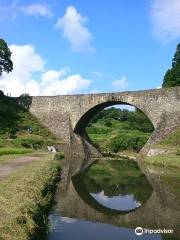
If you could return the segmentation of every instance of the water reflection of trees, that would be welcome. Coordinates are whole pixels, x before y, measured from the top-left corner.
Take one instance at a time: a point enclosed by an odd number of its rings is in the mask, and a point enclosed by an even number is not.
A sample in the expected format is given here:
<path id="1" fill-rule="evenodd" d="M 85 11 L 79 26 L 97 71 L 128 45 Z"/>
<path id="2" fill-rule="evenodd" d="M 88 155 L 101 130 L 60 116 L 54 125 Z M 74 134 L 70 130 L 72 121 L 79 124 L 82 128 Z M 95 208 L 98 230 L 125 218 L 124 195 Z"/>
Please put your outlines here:
<path id="1" fill-rule="evenodd" d="M 103 191 L 105 195 L 109 197 L 121 195 L 122 196 L 129 195 L 133 195 L 134 200 L 138 202 L 143 203 L 149 198 L 152 192 L 152 188 L 143 172 L 141 171 L 136 162 L 124 160 L 119 161 L 113 160 L 104 162 L 99 162 L 93 165 L 84 173 L 82 175 L 83 180 L 87 189 L 90 193 L 98 193 Z"/>
<path id="2" fill-rule="evenodd" d="M 110 224 L 122 227 L 128 227 L 132 229 L 136 228 L 138 226 L 151 229 L 174 229 L 173 235 L 163 236 L 163 240 L 168 239 L 179 239 L 180 233 L 180 215 L 179 180 L 179 169 L 174 169 L 158 168 L 154 166 L 141 165 L 141 168 L 147 177 L 153 189 L 153 193 L 147 201 L 138 208 L 128 211 L 123 211 L 107 208 L 109 207 L 104 206 L 89 194 L 88 189 L 83 182 L 82 175 L 72 177 L 72 183 L 68 182 L 65 193 L 59 192 L 59 203 L 58 208 L 62 216 L 70 217 L 71 218 L 84 219 L 90 221 Z M 100 167 L 98 163 L 94 166 Z M 109 174 L 113 175 L 110 171 Z M 65 189 L 64 185 L 62 189 Z"/>

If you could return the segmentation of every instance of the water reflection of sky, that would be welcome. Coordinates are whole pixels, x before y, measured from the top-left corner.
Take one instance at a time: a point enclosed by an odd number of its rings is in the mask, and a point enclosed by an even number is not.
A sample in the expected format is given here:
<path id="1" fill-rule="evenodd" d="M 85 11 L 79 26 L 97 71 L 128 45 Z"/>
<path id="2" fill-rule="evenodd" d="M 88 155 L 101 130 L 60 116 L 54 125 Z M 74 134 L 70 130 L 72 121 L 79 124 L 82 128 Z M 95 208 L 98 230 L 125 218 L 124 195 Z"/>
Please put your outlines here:
<path id="1" fill-rule="evenodd" d="M 112 226 L 114 225 L 95 223 L 66 217 L 62 217 L 54 214 L 55 215 L 50 215 L 49 219 L 52 224 L 52 229 L 56 229 L 50 233 L 48 237 L 49 240 L 70 240 L 75 239 L 82 240 L 86 239 L 87 240 L 102 240 L 100 239 L 107 240 L 140 240 L 138 239 L 145 240 L 162 240 L 161 236 L 160 236 L 156 234 L 144 234 L 140 236 L 138 236 L 134 233 L 134 229 Z"/>
<path id="2" fill-rule="evenodd" d="M 107 207 L 112 209 L 121 210 L 130 210 L 139 207 L 141 204 L 135 200 L 134 199 L 133 194 L 129 195 L 122 195 L 114 196 L 110 197 L 105 195 L 104 192 L 105 191 L 102 191 L 98 193 L 91 193 L 91 197 L 92 195 L 98 202 Z"/>

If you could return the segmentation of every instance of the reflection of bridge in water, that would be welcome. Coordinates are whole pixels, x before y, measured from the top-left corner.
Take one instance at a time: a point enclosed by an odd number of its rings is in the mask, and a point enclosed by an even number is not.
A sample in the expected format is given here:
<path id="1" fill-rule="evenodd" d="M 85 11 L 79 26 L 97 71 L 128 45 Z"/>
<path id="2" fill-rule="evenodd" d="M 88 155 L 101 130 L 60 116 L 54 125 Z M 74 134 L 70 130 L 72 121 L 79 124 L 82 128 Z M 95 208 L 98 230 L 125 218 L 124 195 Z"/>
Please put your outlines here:
<path id="1" fill-rule="evenodd" d="M 65 189 L 62 181 L 59 191 L 60 200 L 59 204 L 57 208 L 61 216 L 69 217 L 71 218 L 82 219 L 94 222 L 112 224 L 116 226 L 132 228 L 133 229 L 138 226 L 149 229 L 174 229 L 173 237 L 180 237 L 180 192 L 178 196 L 178 194 L 172 190 L 171 182 L 168 186 L 168 183 L 164 184 L 162 180 L 165 173 L 157 172 L 156 173 L 156 169 L 150 168 L 145 168 L 143 170 L 147 177 L 154 190 L 149 200 L 140 207 L 135 210 L 125 214 L 110 214 L 110 209 L 104 210 L 104 207 L 102 207 L 98 204 L 90 205 L 86 202 L 81 197 L 76 191 L 71 180 L 66 187 Z M 178 190 L 179 191 L 180 187 L 180 183 L 179 182 Z M 90 198 L 91 204 L 92 202 Z M 58 201 L 58 194 L 57 199 Z"/>

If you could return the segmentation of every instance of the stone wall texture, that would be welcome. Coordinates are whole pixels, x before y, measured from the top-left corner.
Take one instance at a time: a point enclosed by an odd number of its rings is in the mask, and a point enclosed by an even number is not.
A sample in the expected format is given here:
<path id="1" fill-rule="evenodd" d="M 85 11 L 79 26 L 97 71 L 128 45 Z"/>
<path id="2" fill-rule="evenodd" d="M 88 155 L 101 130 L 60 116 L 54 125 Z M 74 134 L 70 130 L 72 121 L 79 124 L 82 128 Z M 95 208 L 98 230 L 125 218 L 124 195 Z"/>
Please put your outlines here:
<path id="1" fill-rule="evenodd" d="M 135 91 L 131 91 L 115 93 L 84 94 L 72 95 L 46 96 L 32 97 L 32 102 L 30 107 L 30 111 L 47 127 L 57 136 L 62 139 L 68 144 L 71 144 L 73 138 L 78 145 L 81 141 L 92 153 L 96 154 L 97 152 L 93 146 L 89 142 L 85 133 L 85 128 L 92 117 L 103 108 L 117 104 L 126 104 L 137 107 L 145 113 L 151 121 L 155 129 L 146 146 L 151 145 L 158 142 L 177 127 L 180 126 L 180 87 L 172 87 L 174 88 L 169 88 Z"/>

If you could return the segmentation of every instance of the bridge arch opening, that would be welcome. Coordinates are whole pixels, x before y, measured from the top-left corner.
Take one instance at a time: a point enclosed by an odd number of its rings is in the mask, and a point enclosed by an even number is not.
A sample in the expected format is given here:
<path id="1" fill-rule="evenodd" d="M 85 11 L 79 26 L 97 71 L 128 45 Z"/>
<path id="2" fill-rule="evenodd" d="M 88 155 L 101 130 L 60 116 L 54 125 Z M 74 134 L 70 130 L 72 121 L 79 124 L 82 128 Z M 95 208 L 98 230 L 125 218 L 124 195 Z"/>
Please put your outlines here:
<path id="1" fill-rule="evenodd" d="M 87 110 L 81 117 L 74 128 L 74 132 L 79 135 L 100 150 L 100 152 L 115 152 L 115 153 L 128 150 L 139 152 L 148 140 L 154 130 L 153 124 L 149 118 L 147 113 L 143 111 L 139 108 L 128 103 L 113 101 L 109 101 L 97 105 Z M 134 107 L 134 110 L 130 109 L 128 111 L 127 107 Z"/>

